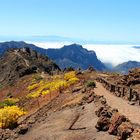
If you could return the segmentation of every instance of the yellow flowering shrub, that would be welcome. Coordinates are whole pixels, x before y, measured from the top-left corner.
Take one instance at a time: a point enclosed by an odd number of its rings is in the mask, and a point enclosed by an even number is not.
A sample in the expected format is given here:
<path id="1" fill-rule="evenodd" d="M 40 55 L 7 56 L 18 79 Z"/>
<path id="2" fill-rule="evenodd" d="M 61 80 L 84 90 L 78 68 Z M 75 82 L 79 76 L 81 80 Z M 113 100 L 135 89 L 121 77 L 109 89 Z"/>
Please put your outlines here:
<path id="1" fill-rule="evenodd" d="M 76 77 L 76 72 L 74 71 L 70 71 L 72 72 L 68 72 L 63 75 L 58 75 L 52 76 L 49 82 L 47 80 L 47 82 L 42 80 L 38 83 L 36 83 L 28 87 L 29 92 L 30 91 L 35 90 L 33 93 L 29 93 L 27 96 L 27 98 L 36 98 L 40 96 L 41 95 L 46 96 L 44 95 L 50 94 L 50 93 L 55 91 L 59 91 L 66 88 L 75 83 L 80 80 Z"/>
<path id="2" fill-rule="evenodd" d="M 28 86 L 27 88 L 30 92 L 31 91 L 38 88 L 42 83 L 43 85 L 43 80 L 42 80 L 38 83 L 36 83 Z"/>
<path id="3" fill-rule="evenodd" d="M 26 112 L 21 109 L 17 106 L 9 106 L 5 107 L 1 109 L 0 110 L 0 128 L 12 128 L 17 122 L 20 117 L 26 114 Z"/>
<path id="4" fill-rule="evenodd" d="M 60 75 L 56 75 L 52 76 L 53 81 L 54 80 L 58 80 L 62 78 L 62 76 Z"/>
<path id="5" fill-rule="evenodd" d="M 35 84 L 28 86 L 28 90 L 30 91 L 35 89 L 39 87 L 39 85 L 40 84 L 36 83 Z"/>
<path id="6" fill-rule="evenodd" d="M 72 78 L 68 80 L 68 84 L 71 84 L 69 85 L 74 84 L 80 80 L 76 77 L 75 77 L 73 78 Z"/>
<path id="7" fill-rule="evenodd" d="M 35 93 L 31 93 L 26 96 L 28 98 L 36 98 L 40 96 L 40 92 L 33 92 Z"/>
<path id="8" fill-rule="evenodd" d="M 43 91 L 42 94 L 44 96 L 50 93 L 50 90 L 45 90 L 47 91 Z"/>
<path id="9" fill-rule="evenodd" d="M 76 72 L 74 71 L 70 71 L 72 72 L 68 72 L 64 74 L 64 79 L 68 81 L 70 79 L 76 77 Z"/>

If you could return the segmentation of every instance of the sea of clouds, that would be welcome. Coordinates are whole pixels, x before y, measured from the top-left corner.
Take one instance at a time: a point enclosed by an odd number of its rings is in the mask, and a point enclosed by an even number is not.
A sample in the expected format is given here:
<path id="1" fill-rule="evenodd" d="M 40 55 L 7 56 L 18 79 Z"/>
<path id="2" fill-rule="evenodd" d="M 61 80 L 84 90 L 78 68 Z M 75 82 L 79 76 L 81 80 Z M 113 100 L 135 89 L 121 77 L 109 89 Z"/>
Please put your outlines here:
<path id="1" fill-rule="evenodd" d="M 113 45 L 95 44 L 87 44 L 83 45 L 83 47 L 89 50 L 94 50 L 96 52 L 97 56 L 101 61 L 105 63 L 109 63 L 113 65 L 114 66 L 118 65 L 119 64 L 130 60 L 135 61 L 139 61 L 140 63 L 140 48 L 138 47 L 136 48 L 135 46 L 140 46 L 140 45 L 118 45 L 114 44 L 116 45 L 111 44 Z M 46 43 L 38 42 L 31 42 L 37 46 L 44 48 L 60 48 L 64 46 L 65 45 L 69 45 L 73 43 L 68 42 L 44 42 Z M 30 41 L 29 43 L 31 43 Z"/>

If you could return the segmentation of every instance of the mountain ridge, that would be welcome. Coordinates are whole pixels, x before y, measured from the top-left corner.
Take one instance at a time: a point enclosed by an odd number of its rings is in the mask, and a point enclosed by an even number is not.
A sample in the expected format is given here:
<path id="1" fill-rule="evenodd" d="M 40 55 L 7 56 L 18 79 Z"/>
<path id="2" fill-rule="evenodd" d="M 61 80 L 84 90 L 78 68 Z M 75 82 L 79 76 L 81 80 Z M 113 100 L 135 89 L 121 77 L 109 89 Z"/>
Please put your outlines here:
<path id="1" fill-rule="evenodd" d="M 14 41 L 9 41 L 11 42 L 6 42 L 0 43 L 0 56 L 2 56 L 8 49 L 13 48 L 21 48 L 28 47 L 46 56 L 48 56 L 53 60 L 60 65 L 61 68 L 63 68 L 71 66 L 75 68 L 79 68 L 86 69 L 91 65 L 96 69 L 101 71 L 106 70 L 106 68 L 104 64 L 98 59 L 95 52 L 93 51 L 89 51 L 81 46 L 81 45 L 76 44 L 66 45 L 63 47 L 59 49 L 45 49 L 35 46 L 36 45 L 26 43 L 22 41 L 18 42 Z M 62 64 L 63 62 L 63 66 Z"/>
<path id="2" fill-rule="evenodd" d="M 130 69 L 136 68 L 140 67 L 140 62 L 136 61 L 130 61 L 132 60 L 125 62 L 118 65 L 113 68 L 113 71 L 119 72 L 124 74 L 128 73 Z"/>
<path id="3" fill-rule="evenodd" d="M 89 51 L 81 46 L 82 45 L 76 44 L 72 44 L 70 45 L 64 45 L 62 48 L 58 49 L 47 49 L 47 55 L 53 60 L 62 68 L 63 68 L 71 66 L 75 68 L 87 69 L 89 66 L 93 66 L 96 70 L 102 70 L 100 71 L 106 70 L 106 68 L 104 64 L 98 59 L 95 52 L 93 51 Z M 60 62 L 64 62 L 65 60 L 65 64 Z M 71 65 L 68 64 L 72 63 L 71 64 Z"/>

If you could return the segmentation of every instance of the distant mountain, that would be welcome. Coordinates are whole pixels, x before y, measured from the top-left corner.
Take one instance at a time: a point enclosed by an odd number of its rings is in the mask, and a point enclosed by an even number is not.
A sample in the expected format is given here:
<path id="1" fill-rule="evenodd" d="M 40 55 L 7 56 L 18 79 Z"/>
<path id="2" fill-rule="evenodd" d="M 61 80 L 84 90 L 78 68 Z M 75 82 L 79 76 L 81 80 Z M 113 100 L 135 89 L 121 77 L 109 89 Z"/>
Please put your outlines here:
<path id="1" fill-rule="evenodd" d="M 62 68 L 68 67 L 71 66 L 75 68 L 79 68 L 86 69 L 90 66 L 92 66 L 97 70 L 98 70 L 102 71 L 106 69 L 105 65 L 99 60 L 98 59 L 95 52 L 93 51 L 89 51 L 86 49 L 84 49 L 81 45 L 75 44 L 71 44 L 73 45 L 69 45 L 62 47 L 64 48 L 56 49 L 47 49 L 47 55 L 53 60 Z"/>
<path id="2" fill-rule="evenodd" d="M 36 51 L 33 50 L 29 48 L 21 48 L 19 49 L 11 49 L 6 52 L 2 58 L 0 58 L 0 83 L 3 84 L 12 83 L 17 79 L 25 75 L 26 75 L 38 72 L 45 72 L 51 74 L 51 72 L 56 70 L 60 70 L 59 67 L 46 56 L 42 55 Z"/>
<path id="3" fill-rule="evenodd" d="M 140 62 L 134 61 L 127 61 L 129 62 L 125 62 L 121 64 L 120 64 L 113 68 L 113 72 L 114 71 L 126 74 L 126 72 L 127 74 L 130 69 L 131 69 L 140 67 Z"/>
<path id="4" fill-rule="evenodd" d="M 86 49 L 85 49 L 80 45 L 75 44 L 69 45 L 59 49 L 45 49 L 35 46 L 36 45 L 26 43 L 21 41 L 19 42 L 13 41 L 9 41 L 11 42 L 6 42 L 0 43 L 0 56 L 4 56 L 2 55 L 9 49 L 13 48 L 17 49 L 18 48 L 22 48 L 26 47 L 31 48 L 31 49 L 36 51 L 43 55 L 48 56 L 53 60 L 62 68 L 68 67 L 71 66 L 77 68 L 87 69 L 89 66 L 93 66 L 95 69 L 103 71 L 104 70 L 106 70 L 106 68 L 104 64 L 99 60 L 98 59 L 95 52 L 93 51 L 89 51 Z"/>
<path id="5" fill-rule="evenodd" d="M 15 41 L 11 41 L 7 42 L 4 42 L 0 43 L 0 56 L 2 56 L 8 49 L 15 48 L 15 49 L 18 48 L 22 48 L 26 47 L 31 48 L 31 49 L 36 51 L 44 55 L 46 55 L 46 49 L 41 48 L 36 46 L 35 45 L 26 43 L 22 41 L 17 42 Z"/>
<path id="6" fill-rule="evenodd" d="M 140 46 L 135 46 L 132 48 L 139 49 L 140 49 Z"/>

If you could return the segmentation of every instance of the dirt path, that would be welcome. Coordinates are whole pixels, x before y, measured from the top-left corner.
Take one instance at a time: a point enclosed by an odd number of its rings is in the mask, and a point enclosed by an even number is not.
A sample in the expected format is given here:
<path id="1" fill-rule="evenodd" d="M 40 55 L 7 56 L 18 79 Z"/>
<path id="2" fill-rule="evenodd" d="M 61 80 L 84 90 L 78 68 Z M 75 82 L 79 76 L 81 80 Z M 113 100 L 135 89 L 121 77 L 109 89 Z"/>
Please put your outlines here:
<path id="1" fill-rule="evenodd" d="M 128 102 L 118 97 L 117 97 L 104 88 L 101 84 L 102 83 L 96 82 L 97 88 L 95 88 L 95 93 L 98 95 L 102 95 L 106 98 L 108 105 L 109 105 L 114 108 L 117 108 L 121 114 L 125 115 L 132 123 L 135 123 L 140 124 L 140 107 L 138 106 L 133 106 L 128 104 Z"/>
<path id="2" fill-rule="evenodd" d="M 96 140 L 94 139 L 99 140 L 103 139 L 108 140 L 116 140 L 118 139 L 114 136 L 110 135 L 106 132 L 97 132 L 96 128 L 95 127 L 98 118 L 97 117 L 94 112 L 95 110 L 94 111 L 95 108 L 94 103 L 89 103 L 91 104 L 86 104 L 84 109 L 83 109 L 80 107 L 76 107 L 73 109 L 65 109 L 61 111 L 58 111 L 54 113 L 47 117 L 44 121 L 37 124 L 29 130 L 29 132 L 25 135 L 19 137 L 18 140 Z M 80 116 L 74 125 L 73 124 L 72 130 L 68 130 L 69 127 L 71 123 L 75 117 L 78 112 L 80 112 Z"/>

